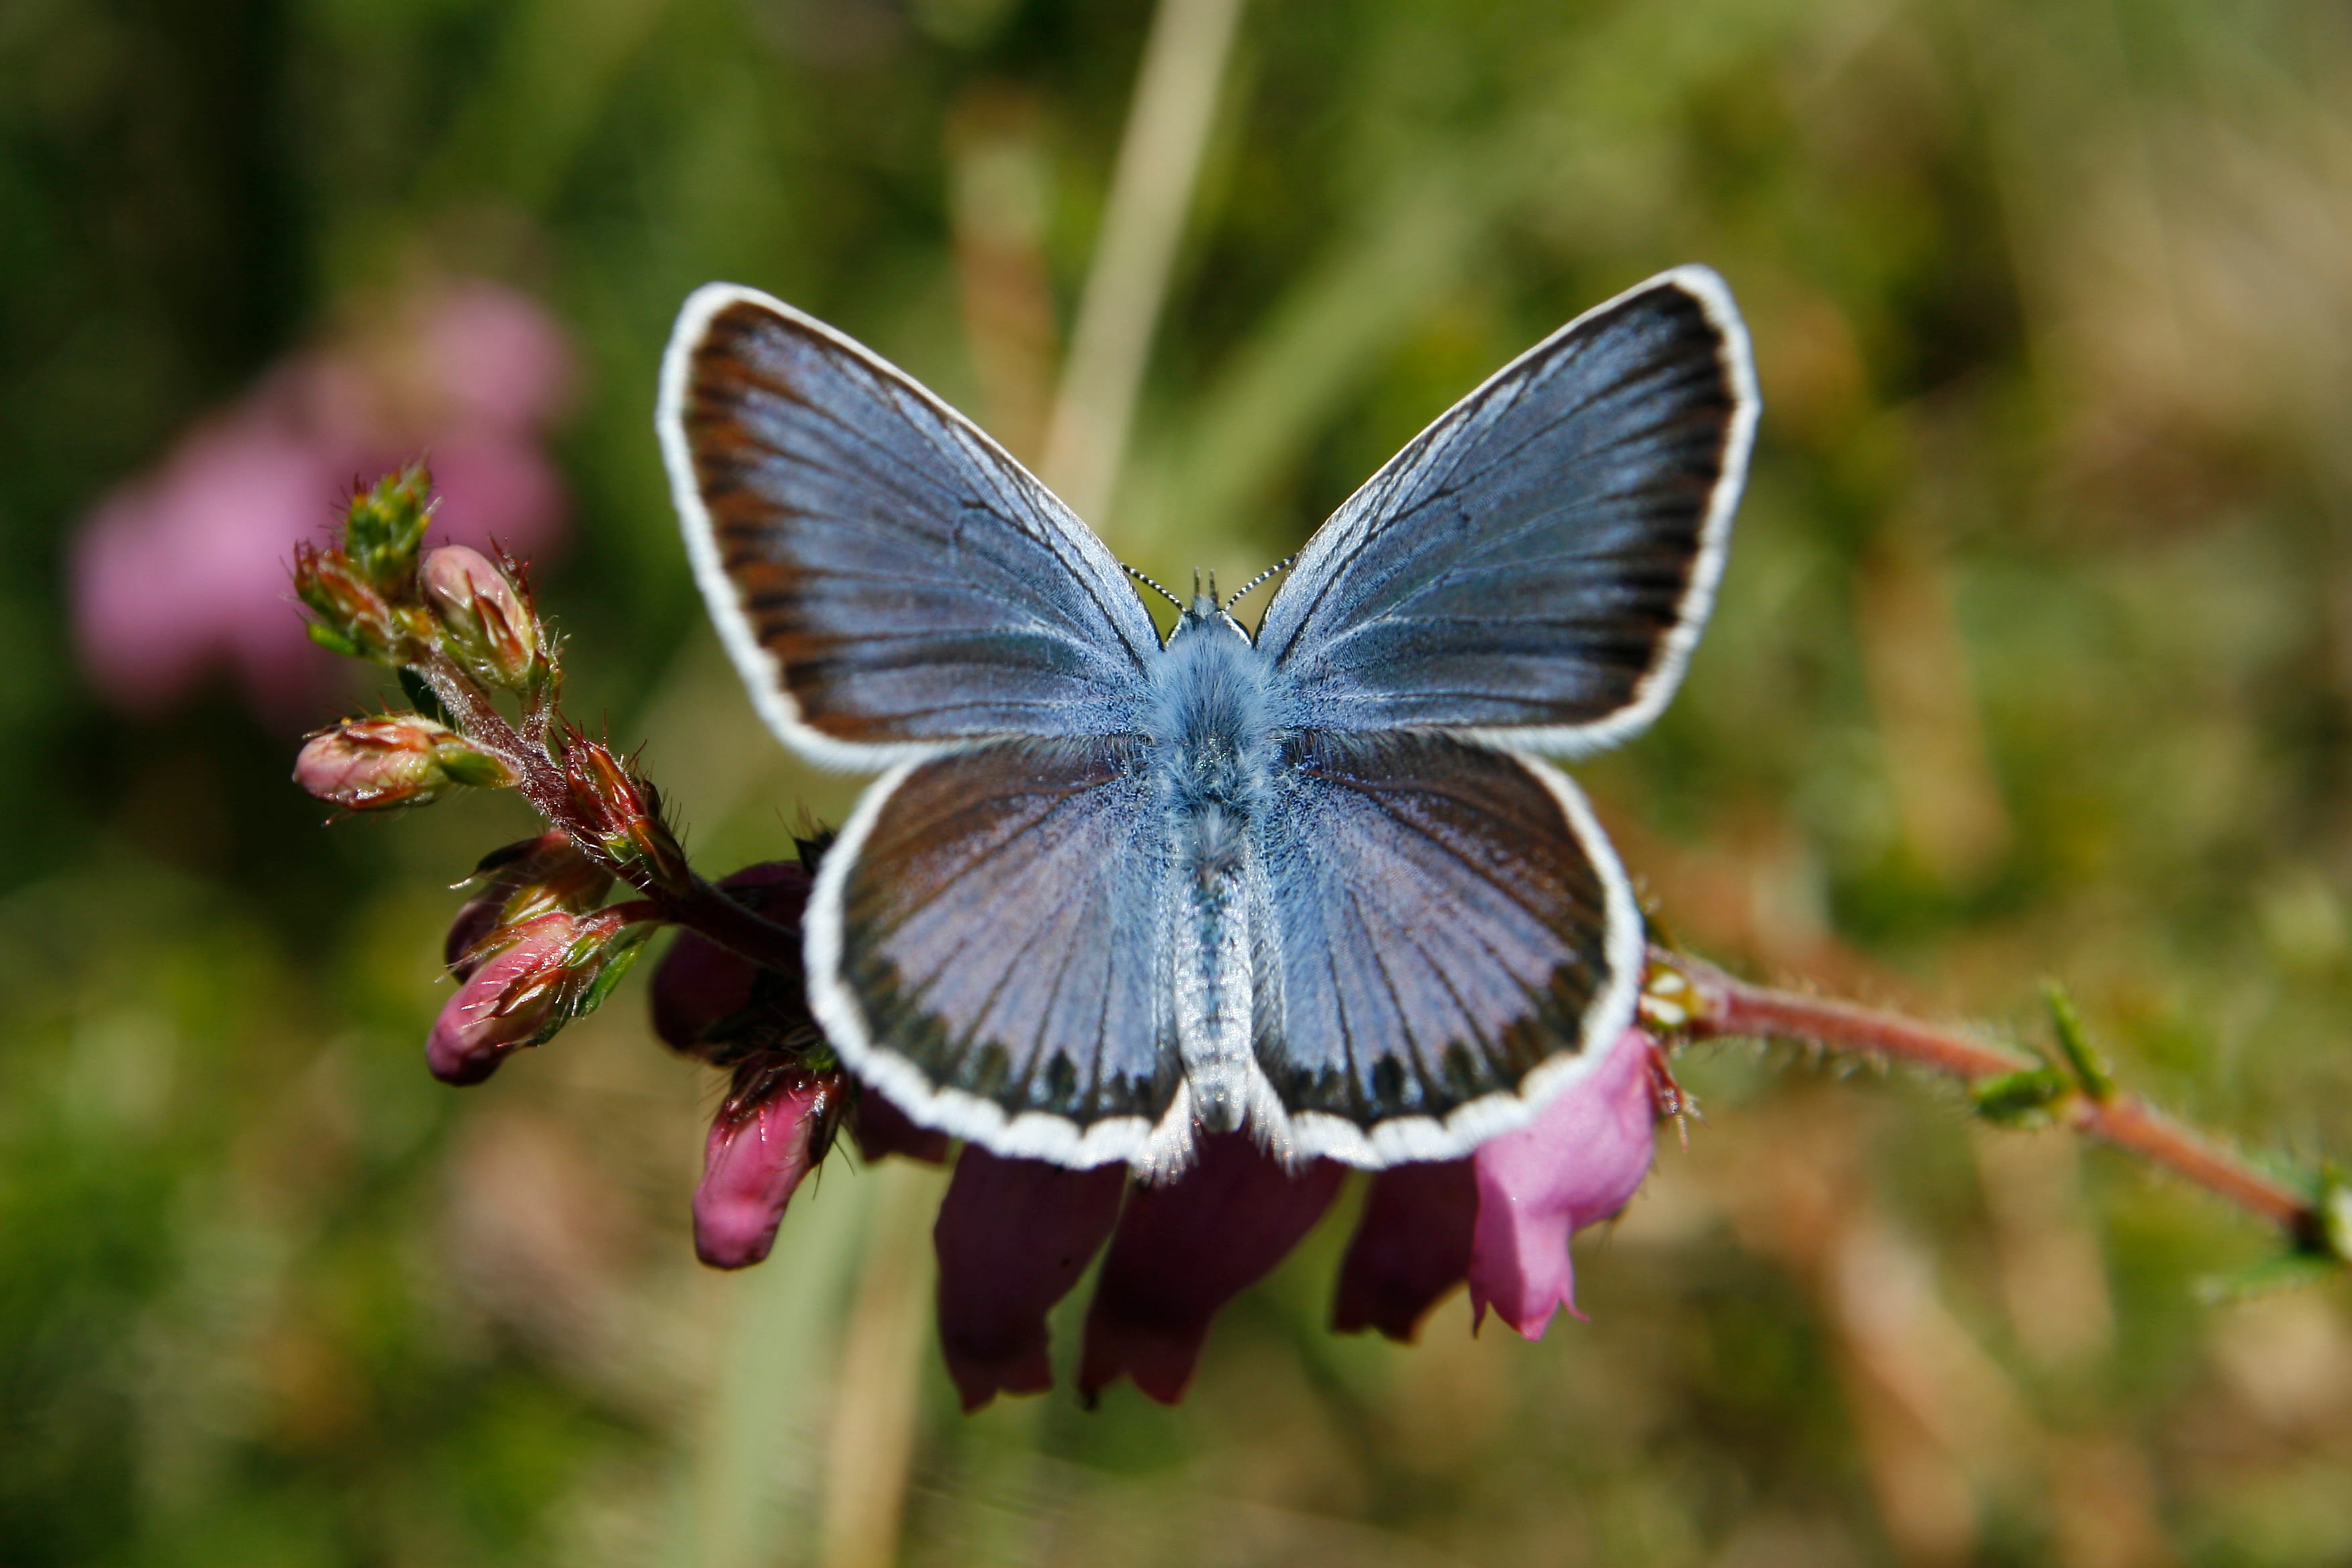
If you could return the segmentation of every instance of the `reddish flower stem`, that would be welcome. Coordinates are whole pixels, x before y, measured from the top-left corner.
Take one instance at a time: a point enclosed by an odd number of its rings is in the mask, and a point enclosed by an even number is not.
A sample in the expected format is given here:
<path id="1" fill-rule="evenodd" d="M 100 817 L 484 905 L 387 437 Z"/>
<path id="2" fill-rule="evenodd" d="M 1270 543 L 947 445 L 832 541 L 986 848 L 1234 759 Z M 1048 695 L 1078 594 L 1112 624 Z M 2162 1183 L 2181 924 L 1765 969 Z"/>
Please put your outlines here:
<path id="1" fill-rule="evenodd" d="M 2044 1068 L 2042 1058 L 1905 1016 L 1842 1001 L 1751 984 L 1689 955 L 1651 949 L 1652 981 L 1663 973 L 1679 976 L 1688 989 L 1672 999 L 1688 1017 L 1680 1026 L 1692 1037 L 1748 1037 L 1789 1039 L 1904 1063 L 1970 1082 Z M 2077 1088 L 2050 1108 L 2053 1117 L 2066 1126 L 2159 1165 L 2283 1229 L 2300 1247 L 2326 1250 L 2325 1220 L 2313 1194 L 2257 1167 L 2242 1157 L 2169 1118 L 2136 1095 Z"/>
<path id="2" fill-rule="evenodd" d="M 584 818 L 563 770 L 544 746 L 527 740 L 505 717 L 480 687 L 436 648 L 410 665 L 433 690 L 465 739 L 505 763 L 515 774 L 518 791 L 551 826 L 565 832 L 584 853 L 645 895 L 628 907 L 643 909 L 646 916 L 691 928 L 724 948 L 765 967 L 797 973 L 802 963 L 799 932 L 765 919 L 698 876 L 690 873 L 683 886 L 665 887 L 643 861 L 620 858 L 607 851 L 596 825 Z"/>

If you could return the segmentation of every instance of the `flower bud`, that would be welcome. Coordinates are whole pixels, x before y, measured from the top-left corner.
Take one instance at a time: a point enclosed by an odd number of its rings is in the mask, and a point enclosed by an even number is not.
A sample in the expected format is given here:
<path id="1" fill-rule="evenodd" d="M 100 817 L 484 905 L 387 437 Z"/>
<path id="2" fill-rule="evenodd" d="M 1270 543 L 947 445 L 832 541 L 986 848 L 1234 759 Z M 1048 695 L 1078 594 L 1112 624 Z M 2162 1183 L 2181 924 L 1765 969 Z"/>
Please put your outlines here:
<path id="1" fill-rule="evenodd" d="M 697 1254 L 707 1266 L 732 1269 L 758 1264 L 767 1257 L 789 1202 L 801 1181 L 826 1152 L 844 1084 L 837 1074 L 812 1072 L 782 1057 L 750 1059 L 738 1068 L 734 1089 L 714 1120 L 706 1144 L 706 1167 L 692 1201 Z"/>
<path id="2" fill-rule="evenodd" d="M 502 788 L 514 781 L 504 765 L 446 727 L 418 715 L 404 714 L 354 721 L 312 736 L 299 752 L 293 779 L 310 795 L 357 812 L 425 804 L 452 784 Z"/>
<path id="3" fill-rule="evenodd" d="M 601 903 L 612 888 L 614 878 L 586 857 L 562 831 L 551 831 L 536 838 L 508 845 L 484 858 L 474 872 L 485 884 L 458 911 L 445 943 L 445 961 L 459 981 L 468 978 L 482 958 L 486 940 L 501 928 L 517 926 L 557 909 L 583 914 Z"/>
<path id="4" fill-rule="evenodd" d="M 542 1043 L 575 1018 L 594 1010 L 617 980 L 651 929 L 649 924 L 627 924 L 611 910 L 584 916 L 559 909 L 498 931 L 477 949 L 478 962 L 443 1008 L 427 1039 L 427 1064 L 436 1078 L 457 1086 L 480 1082 L 512 1051 Z"/>
<path id="5" fill-rule="evenodd" d="M 572 802 L 593 826 L 604 847 L 617 861 L 643 866 L 659 885 L 674 889 L 686 888 L 690 879 L 684 854 L 661 817 L 659 796 L 650 783 L 639 777 L 606 747 L 574 733 L 563 760 Z"/>
<path id="6" fill-rule="evenodd" d="M 396 663 L 404 640 L 401 617 L 341 550 L 321 551 L 305 542 L 296 546 L 293 569 L 294 587 L 299 600 L 318 617 L 307 624 L 312 640 L 334 652 L 385 663 Z"/>
<path id="7" fill-rule="evenodd" d="M 444 546 L 425 554 L 418 576 L 425 601 L 444 632 L 444 649 L 472 675 L 488 685 L 509 690 L 526 689 L 540 659 L 541 629 L 525 598 L 507 574 L 479 552 L 463 546 Z"/>
<path id="8" fill-rule="evenodd" d="M 342 552 L 362 578 L 394 598 L 404 597 L 432 510 L 430 472 L 421 461 L 383 478 L 370 489 L 355 491 L 347 506 Z"/>

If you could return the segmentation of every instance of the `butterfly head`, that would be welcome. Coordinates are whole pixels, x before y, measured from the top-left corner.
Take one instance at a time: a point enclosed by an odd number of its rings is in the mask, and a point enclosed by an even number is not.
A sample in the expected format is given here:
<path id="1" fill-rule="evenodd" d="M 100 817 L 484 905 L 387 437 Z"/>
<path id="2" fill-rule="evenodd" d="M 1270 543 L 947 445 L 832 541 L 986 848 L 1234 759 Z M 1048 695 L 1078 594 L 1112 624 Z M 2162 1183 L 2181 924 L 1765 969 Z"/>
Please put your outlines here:
<path id="1" fill-rule="evenodd" d="M 1249 635 L 1228 612 L 1218 595 L 1213 574 L 1195 569 L 1193 590 L 1190 603 L 1181 605 L 1178 620 L 1168 639 L 1171 644 L 1196 628 L 1220 628 L 1246 644 L 1251 641 Z"/>

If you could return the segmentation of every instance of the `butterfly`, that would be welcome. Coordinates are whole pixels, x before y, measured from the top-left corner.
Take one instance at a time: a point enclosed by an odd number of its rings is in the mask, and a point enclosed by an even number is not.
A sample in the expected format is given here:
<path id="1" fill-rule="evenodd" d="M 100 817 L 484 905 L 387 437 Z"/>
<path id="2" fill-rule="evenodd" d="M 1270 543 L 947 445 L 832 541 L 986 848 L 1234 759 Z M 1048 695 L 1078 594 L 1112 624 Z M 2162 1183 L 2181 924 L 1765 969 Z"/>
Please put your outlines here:
<path id="1" fill-rule="evenodd" d="M 788 305 L 741 286 L 707 285 L 683 306 L 663 366 L 657 425 L 690 558 L 719 631 L 769 727 L 818 765 L 878 773 L 824 856 L 804 918 L 806 982 L 814 1016 L 845 1064 L 918 1121 L 1009 1155 L 1083 1167 L 1124 1161 L 1147 1176 L 1183 1169 L 1200 1133 L 1245 1128 L 1280 1156 L 1374 1166 L 1455 1157 L 1519 1124 L 1594 1064 L 1632 1020 L 1644 963 L 1643 923 L 1626 876 L 1577 786 L 1533 752 L 1586 754 L 1645 727 L 1674 692 L 1714 599 L 1759 408 L 1745 329 L 1718 275 L 1689 266 L 1663 274 L 1577 318 L 1503 368 L 1423 432 L 1347 500 L 1297 553 L 1254 633 L 1198 590 L 1164 641 L 1123 566 L 1067 507 L 972 423 L 866 348 Z"/>

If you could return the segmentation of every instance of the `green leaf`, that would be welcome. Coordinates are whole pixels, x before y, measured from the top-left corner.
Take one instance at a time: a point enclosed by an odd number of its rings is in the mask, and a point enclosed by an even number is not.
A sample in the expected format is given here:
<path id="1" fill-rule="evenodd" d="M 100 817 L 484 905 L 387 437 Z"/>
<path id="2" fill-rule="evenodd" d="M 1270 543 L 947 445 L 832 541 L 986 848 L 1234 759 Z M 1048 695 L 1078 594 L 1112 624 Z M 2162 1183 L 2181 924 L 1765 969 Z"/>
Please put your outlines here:
<path id="1" fill-rule="evenodd" d="M 2051 1107 L 2072 1091 L 2073 1084 L 2055 1067 L 2045 1066 L 1981 1079 L 1970 1086 L 1969 1093 L 1979 1114 L 1996 1124 L 2015 1128 L 2043 1127 L 2052 1122 Z"/>
<path id="2" fill-rule="evenodd" d="M 2241 1300 L 2321 1283 L 2339 1276 L 2346 1266 L 2339 1260 L 2306 1252 L 2291 1252 L 2273 1257 L 2231 1274 L 2209 1278 L 2197 1284 L 2198 1298 L 2210 1303 Z"/>
<path id="3" fill-rule="evenodd" d="M 2105 1101 L 2112 1097 L 2116 1089 L 2111 1068 L 2089 1043 L 2072 1002 L 2062 986 L 2053 981 L 2045 984 L 2044 993 L 2058 1045 L 2084 1091 L 2095 1100 Z"/>

